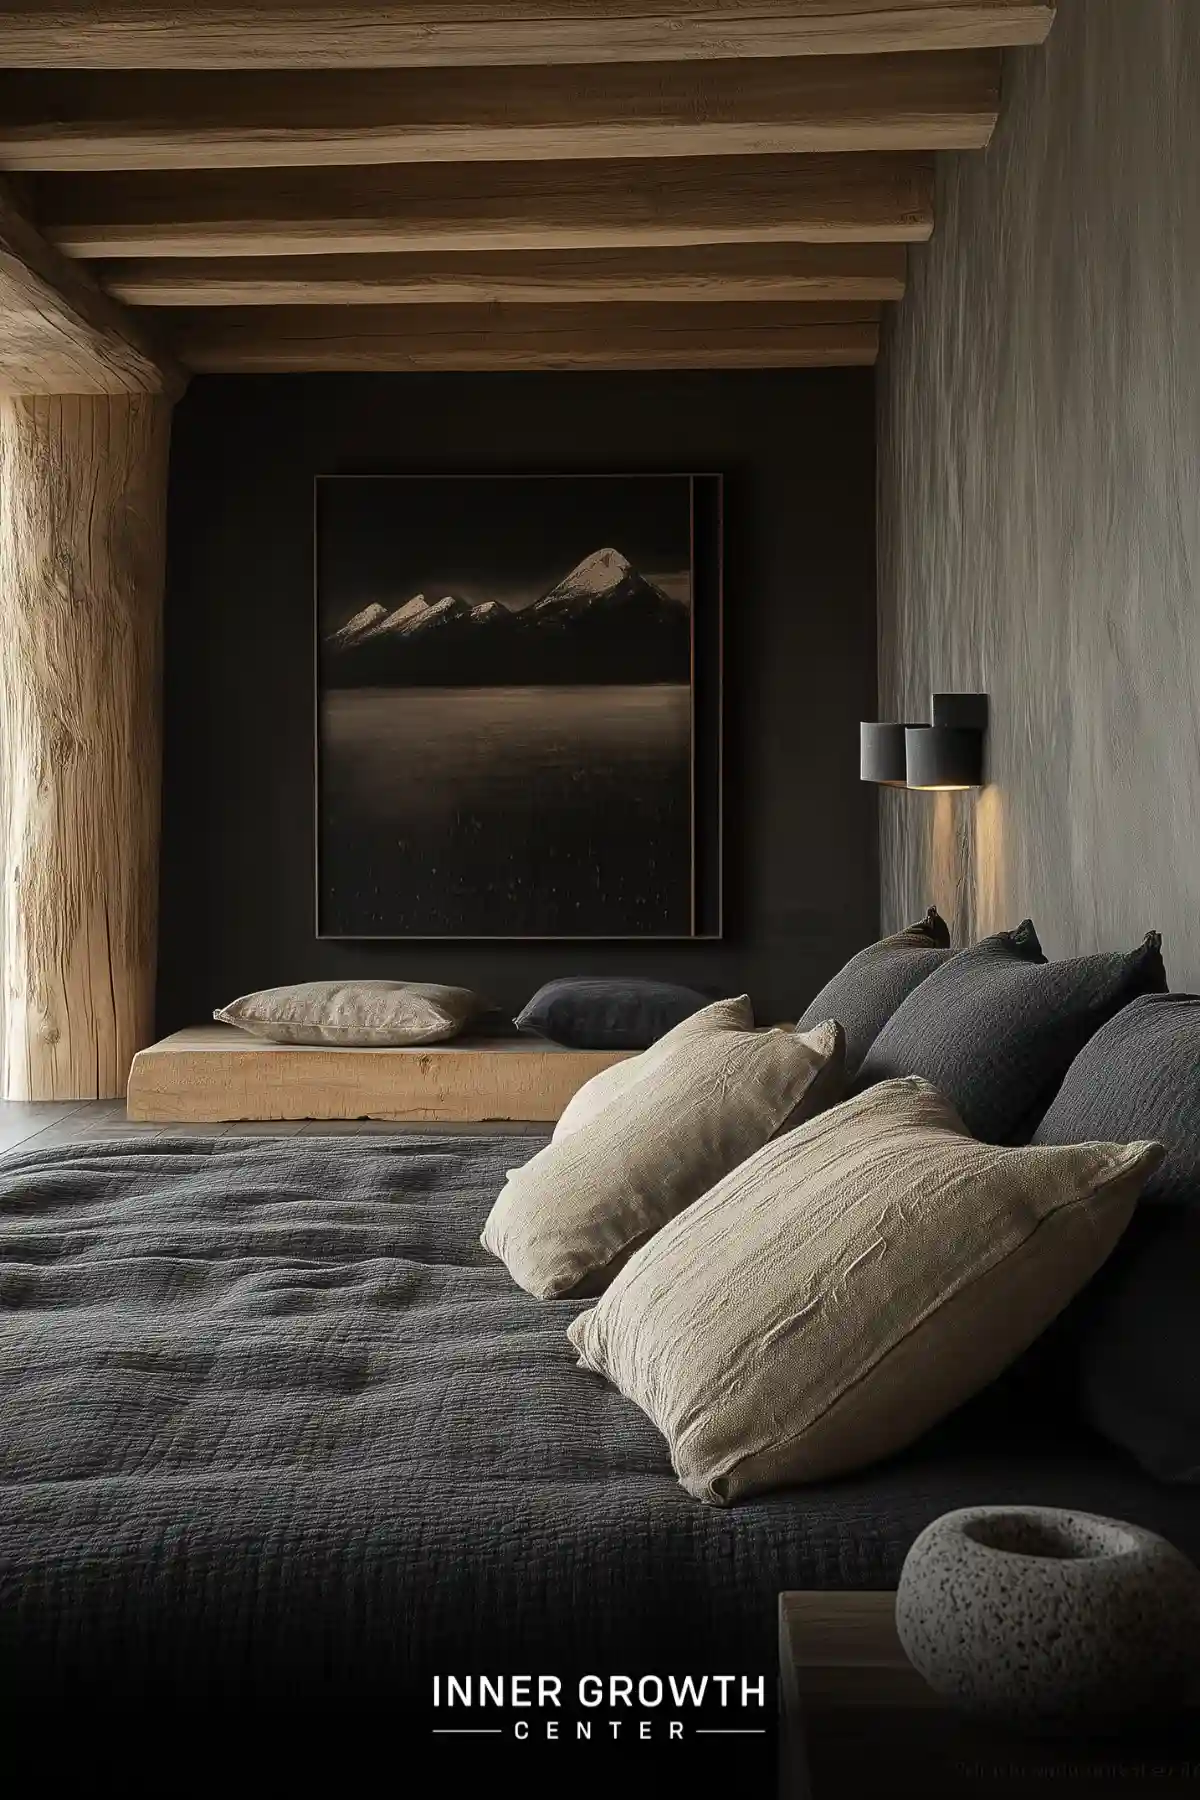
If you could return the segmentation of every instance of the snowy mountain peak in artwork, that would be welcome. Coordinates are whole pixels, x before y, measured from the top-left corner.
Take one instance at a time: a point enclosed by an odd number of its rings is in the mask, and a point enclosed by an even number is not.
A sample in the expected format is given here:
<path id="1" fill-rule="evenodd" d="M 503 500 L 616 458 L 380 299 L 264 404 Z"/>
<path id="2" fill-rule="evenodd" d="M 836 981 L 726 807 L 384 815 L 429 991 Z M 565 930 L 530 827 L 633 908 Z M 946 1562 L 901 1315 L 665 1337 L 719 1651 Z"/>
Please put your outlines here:
<path id="1" fill-rule="evenodd" d="M 342 648 L 347 647 L 359 640 L 387 617 L 387 608 L 379 603 L 371 603 L 352 616 L 340 629 L 331 634 L 329 641 L 332 645 Z"/>
<path id="2" fill-rule="evenodd" d="M 404 632 L 419 620 L 429 610 L 423 594 L 417 594 L 401 606 L 391 611 L 382 619 L 377 621 L 364 636 L 359 638 L 358 642 L 377 639 L 381 637 Z"/>
<path id="3" fill-rule="evenodd" d="M 633 600 L 646 600 L 668 606 L 672 604 L 661 590 L 638 573 L 624 555 L 614 547 L 604 547 L 582 561 L 531 609 L 534 616 L 547 617 L 578 618 L 595 608 L 623 604 Z"/>
<path id="4" fill-rule="evenodd" d="M 418 616 L 412 619 L 404 629 L 404 636 L 412 637 L 446 623 L 451 619 L 468 615 L 470 610 L 465 602 L 452 595 L 446 595 L 431 605 L 425 605 Z"/>
<path id="5" fill-rule="evenodd" d="M 519 610 L 494 599 L 469 600 L 449 592 L 431 604 L 420 594 L 354 636 L 331 638 L 330 678 L 336 685 L 395 686 L 449 686 L 686 683 L 691 679 L 690 609 L 637 571 L 619 549 L 609 546 L 589 554 L 543 596 Z"/>
<path id="6" fill-rule="evenodd" d="M 600 598 L 617 587 L 634 572 L 632 566 L 621 552 L 610 546 L 599 550 L 583 560 L 546 598 L 550 599 L 558 595 L 576 594 Z"/>

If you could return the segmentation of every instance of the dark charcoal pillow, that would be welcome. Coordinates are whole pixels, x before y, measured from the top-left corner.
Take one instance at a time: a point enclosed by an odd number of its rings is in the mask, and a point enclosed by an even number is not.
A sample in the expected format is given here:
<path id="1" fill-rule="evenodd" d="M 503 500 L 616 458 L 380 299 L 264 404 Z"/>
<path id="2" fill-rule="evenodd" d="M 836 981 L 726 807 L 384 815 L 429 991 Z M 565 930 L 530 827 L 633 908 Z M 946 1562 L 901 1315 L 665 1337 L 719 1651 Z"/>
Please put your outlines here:
<path id="1" fill-rule="evenodd" d="M 1030 920 L 1013 931 L 995 935 L 950 958 L 904 1000 L 876 1039 L 859 1070 L 857 1089 L 896 1076 L 922 1075 L 949 1097 L 972 1134 L 990 1143 L 1015 1144 L 1027 1141 L 1074 1059 L 1090 1037 L 1123 1006 L 1140 995 L 1165 989 L 1166 981 L 1157 932 L 1130 954 L 1104 954 L 1047 963 Z"/>
<path id="2" fill-rule="evenodd" d="M 854 1075 L 876 1036 L 907 995 L 950 956 L 948 927 L 932 906 L 923 920 L 858 952 L 823 988 L 799 1019 L 797 1030 L 808 1030 L 829 1019 L 838 1021 L 846 1034 L 846 1076 Z"/>
<path id="3" fill-rule="evenodd" d="M 1051 1336 L 1054 1384 L 1068 1393 L 1094 1428 L 1133 1455 L 1152 1474 L 1167 1480 L 1200 1482 L 1200 997 L 1152 994 L 1123 1009 L 1081 1050 L 1034 1137 L 1040 1145 L 1154 1139 L 1166 1146 L 1165 1160 L 1149 1179 L 1131 1225 L 1101 1273 L 1065 1313 Z"/>
<path id="4" fill-rule="evenodd" d="M 695 1012 L 711 1003 L 710 998 L 687 987 L 648 979 L 565 978 L 549 982 L 539 989 L 513 1022 L 518 1029 L 567 1047 L 586 1049 L 644 1049 Z"/>

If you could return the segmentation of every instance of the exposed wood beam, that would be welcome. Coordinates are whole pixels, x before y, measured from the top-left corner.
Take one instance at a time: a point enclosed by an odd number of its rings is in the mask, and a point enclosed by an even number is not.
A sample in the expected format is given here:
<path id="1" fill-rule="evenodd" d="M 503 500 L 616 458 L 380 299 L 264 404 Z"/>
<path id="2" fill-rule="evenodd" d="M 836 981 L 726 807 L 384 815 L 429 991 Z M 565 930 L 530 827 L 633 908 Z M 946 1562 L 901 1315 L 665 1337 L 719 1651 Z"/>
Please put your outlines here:
<path id="1" fill-rule="evenodd" d="M 170 259 L 93 265 L 105 289 L 130 304 L 153 307 L 339 305 L 581 304 L 609 302 L 890 301 L 904 295 L 907 256 L 903 245 L 750 245 L 672 249 L 467 253 L 219 259 Z"/>
<path id="2" fill-rule="evenodd" d="M 141 323 L 94 283 L 91 276 L 43 239 L 25 217 L 6 188 L 0 182 L 0 392 L 12 395 L 157 393 L 178 394 L 187 380 L 169 356 L 164 354 Z"/>
<path id="3" fill-rule="evenodd" d="M 871 364 L 877 355 L 877 309 L 870 306 L 654 306 L 454 308 L 252 308 L 177 315 L 176 343 L 181 357 L 192 370 L 219 373 L 339 371 L 578 369 L 620 370 L 845 366 Z"/>
<path id="4" fill-rule="evenodd" d="M 932 170 L 927 158 L 844 156 L 427 166 L 389 168 L 41 176 L 32 178 L 41 228 L 61 249 L 82 258 L 300 255 L 425 250 L 551 249 L 751 242 L 905 242 L 926 239 L 932 230 Z"/>
<path id="5" fill-rule="evenodd" d="M 695 64 L 523 69 L 500 84 L 489 70 L 80 74 L 0 72 L 0 168 L 30 171 L 202 169 L 455 161 L 487 161 L 980 148 L 988 142 L 998 113 L 1000 52 L 970 51 L 962 53 Z"/>
<path id="6" fill-rule="evenodd" d="M 329 4 L 314 0 L 259 0 L 259 4 L 219 4 L 212 0 L 175 0 L 175 4 L 95 3 L 85 0 L 17 0 L 0 14 L 0 63 L 11 67 L 211 69 L 604 63 L 874 53 L 990 47 L 1041 42 L 1053 21 L 1053 0 L 602 0 L 391 0 L 391 4 Z"/>

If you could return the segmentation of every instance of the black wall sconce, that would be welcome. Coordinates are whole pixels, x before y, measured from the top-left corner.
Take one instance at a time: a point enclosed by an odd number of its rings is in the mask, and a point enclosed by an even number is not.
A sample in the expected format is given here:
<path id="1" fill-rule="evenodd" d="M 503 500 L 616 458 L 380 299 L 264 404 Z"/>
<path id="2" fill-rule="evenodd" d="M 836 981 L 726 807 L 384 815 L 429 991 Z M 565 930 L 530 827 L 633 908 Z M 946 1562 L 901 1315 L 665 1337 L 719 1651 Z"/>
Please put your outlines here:
<path id="1" fill-rule="evenodd" d="M 982 694 L 933 694 L 930 724 L 902 724 L 882 722 L 863 722 L 860 727 L 860 774 L 863 781 L 920 791 L 960 791 L 983 785 L 983 744 L 988 724 L 989 696 Z"/>
<path id="2" fill-rule="evenodd" d="M 862 722 L 860 726 L 860 772 L 862 780 L 900 788 L 907 786 L 907 764 L 906 735 L 909 727 L 904 723 Z"/>

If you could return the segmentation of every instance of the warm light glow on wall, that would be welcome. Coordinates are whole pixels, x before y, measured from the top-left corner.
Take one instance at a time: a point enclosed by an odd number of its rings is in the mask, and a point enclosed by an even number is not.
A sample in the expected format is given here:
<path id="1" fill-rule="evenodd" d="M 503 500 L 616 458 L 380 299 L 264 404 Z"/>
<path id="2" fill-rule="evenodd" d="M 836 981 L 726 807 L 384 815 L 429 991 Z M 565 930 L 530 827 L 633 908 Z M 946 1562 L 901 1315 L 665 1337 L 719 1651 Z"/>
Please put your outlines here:
<path id="1" fill-rule="evenodd" d="M 976 930 L 979 936 L 989 935 L 1010 926 L 1006 858 L 1006 811 L 1004 790 L 993 783 L 979 793 L 973 811 L 973 871 Z"/>

